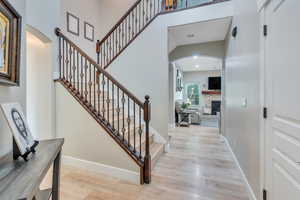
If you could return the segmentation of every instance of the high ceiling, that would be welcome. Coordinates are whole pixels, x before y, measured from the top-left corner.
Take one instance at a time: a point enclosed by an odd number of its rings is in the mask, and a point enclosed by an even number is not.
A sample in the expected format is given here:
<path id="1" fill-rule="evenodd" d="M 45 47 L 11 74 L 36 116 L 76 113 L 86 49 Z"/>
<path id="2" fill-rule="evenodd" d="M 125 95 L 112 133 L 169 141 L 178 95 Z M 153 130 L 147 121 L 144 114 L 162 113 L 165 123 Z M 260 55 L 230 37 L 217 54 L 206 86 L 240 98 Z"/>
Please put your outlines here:
<path id="1" fill-rule="evenodd" d="M 175 62 L 176 66 L 180 68 L 183 72 L 202 71 L 208 71 L 217 70 L 221 70 L 222 66 L 222 59 L 215 58 L 211 57 L 203 56 L 195 56 L 191 57 L 188 57 L 180 59 Z"/>
<path id="2" fill-rule="evenodd" d="M 231 21 L 231 17 L 227 17 L 229 18 L 224 18 L 220 19 L 207 21 L 203 22 L 189 24 L 178 26 L 171 27 L 169 28 L 169 32 L 170 43 L 173 43 L 173 47 L 190 44 L 203 43 L 214 41 L 219 41 L 224 40 L 229 29 Z"/>

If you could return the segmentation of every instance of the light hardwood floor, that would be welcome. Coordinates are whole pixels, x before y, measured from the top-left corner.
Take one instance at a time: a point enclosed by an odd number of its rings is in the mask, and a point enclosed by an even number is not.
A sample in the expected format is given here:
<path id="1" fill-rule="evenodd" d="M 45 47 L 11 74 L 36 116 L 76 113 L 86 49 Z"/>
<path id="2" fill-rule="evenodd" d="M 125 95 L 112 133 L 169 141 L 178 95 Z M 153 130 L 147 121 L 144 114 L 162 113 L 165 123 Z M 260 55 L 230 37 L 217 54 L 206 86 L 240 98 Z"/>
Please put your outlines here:
<path id="1" fill-rule="evenodd" d="M 247 192 L 244 184 L 238 169 L 234 162 L 232 157 L 225 144 L 220 138 L 218 134 L 218 129 L 214 128 L 208 128 L 197 126 L 192 126 L 189 128 L 177 128 L 171 132 L 172 135 L 170 152 L 163 155 L 159 160 L 153 170 L 152 184 L 142 186 L 133 184 L 103 175 L 64 166 L 62 167 L 61 188 L 61 199 L 66 200 L 163 200 L 248 200 Z M 44 188 L 51 180 L 47 179 L 44 184 Z"/>

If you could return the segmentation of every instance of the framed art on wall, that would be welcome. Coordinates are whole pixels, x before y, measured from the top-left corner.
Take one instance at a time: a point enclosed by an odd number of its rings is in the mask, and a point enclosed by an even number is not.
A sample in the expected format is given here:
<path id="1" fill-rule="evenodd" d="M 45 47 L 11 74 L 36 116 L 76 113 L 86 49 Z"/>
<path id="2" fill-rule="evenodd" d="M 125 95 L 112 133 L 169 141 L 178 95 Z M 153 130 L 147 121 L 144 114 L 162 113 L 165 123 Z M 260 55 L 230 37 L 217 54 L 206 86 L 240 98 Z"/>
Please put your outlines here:
<path id="1" fill-rule="evenodd" d="M 94 40 L 94 26 L 86 22 L 84 22 L 84 35 L 85 39 L 89 40 L 93 42 Z"/>
<path id="2" fill-rule="evenodd" d="M 22 18 L 12 6 L 5 0 L 1 0 L 0 3 L 0 84 L 4 85 L 15 86 L 19 86 L 19 77 L 20 59 L 21 37 L 21 24 Z"/>
<path id="3" fill-rule="evenodd" d="M 67 31 L 77 36 L 79 36 L 79 20 L 80 22 L 79 18 L 72 14 L 68 12 L 67 13 Z"/>

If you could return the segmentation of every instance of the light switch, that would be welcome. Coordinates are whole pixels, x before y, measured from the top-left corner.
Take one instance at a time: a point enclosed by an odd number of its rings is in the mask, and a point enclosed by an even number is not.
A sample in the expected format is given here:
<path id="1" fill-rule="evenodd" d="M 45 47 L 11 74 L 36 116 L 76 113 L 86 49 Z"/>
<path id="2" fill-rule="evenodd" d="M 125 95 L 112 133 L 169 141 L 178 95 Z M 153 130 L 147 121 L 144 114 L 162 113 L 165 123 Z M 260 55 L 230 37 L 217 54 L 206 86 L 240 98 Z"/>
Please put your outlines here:
<path id="1" fill-rule="evenodd" d="M 247 107 L 247 98 L 246 97 L 242 97 L 242 107 Z"/>

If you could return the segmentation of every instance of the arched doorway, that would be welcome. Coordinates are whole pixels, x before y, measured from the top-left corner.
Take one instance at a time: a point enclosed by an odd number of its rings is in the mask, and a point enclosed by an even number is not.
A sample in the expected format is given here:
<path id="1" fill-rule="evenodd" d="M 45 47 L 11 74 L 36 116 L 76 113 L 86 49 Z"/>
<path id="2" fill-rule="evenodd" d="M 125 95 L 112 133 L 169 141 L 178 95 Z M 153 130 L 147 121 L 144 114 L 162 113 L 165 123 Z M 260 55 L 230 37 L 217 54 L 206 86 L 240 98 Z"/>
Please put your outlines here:
<path id="1" fill-rule="evenodd" d="M 28 122 L 31 130 L 36 139 L 40 140 L 53 138 L 54 130 L 54 105 L 53 101 L 54 97 L 53 83 L 52 54 L 52 43 L 50 39 L 46 36 L 31 26 L 26 26 L 26 47 L 27 57 L 26 61 L 27 67 L 27 87 L 27 106 L 26 104 Z"/>

